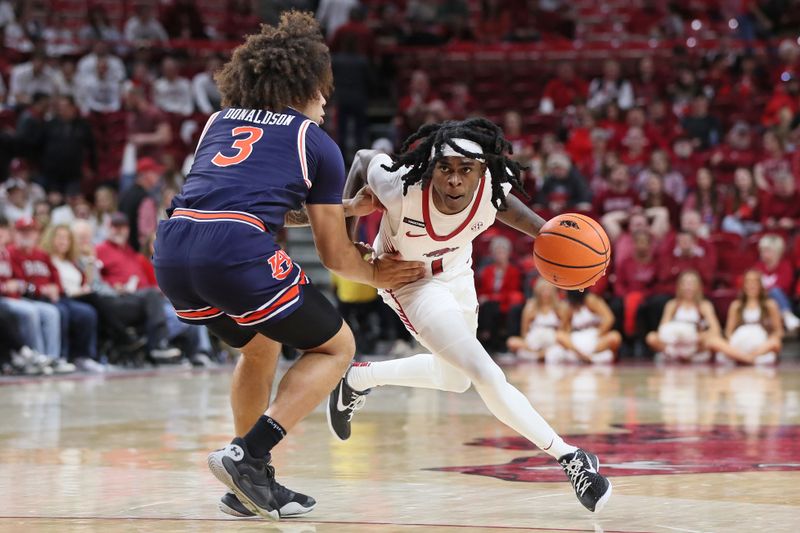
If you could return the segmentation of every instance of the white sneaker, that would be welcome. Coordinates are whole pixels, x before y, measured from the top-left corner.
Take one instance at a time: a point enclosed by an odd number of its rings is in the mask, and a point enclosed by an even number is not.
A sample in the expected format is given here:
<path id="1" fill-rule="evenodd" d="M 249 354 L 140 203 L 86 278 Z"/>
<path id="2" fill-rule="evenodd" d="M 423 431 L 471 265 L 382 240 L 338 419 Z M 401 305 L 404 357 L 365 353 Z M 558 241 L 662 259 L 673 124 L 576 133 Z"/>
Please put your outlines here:
<path id="1" fill-rule="evenodd" d="M 767 353 L 760 355 L 754 358 L 753 363 L 755 365 L 775 365 L 777 362 L 777 356 L 776 352 L 772 351 Z"/>
<path id="2" fill-rule="evenodd" d="M 76 365 L 79 370 L 89 373 L 104 373 L 106 370 L 105 366 L 98 362 L 92 359 L 88 358 L 84 358 L 76 361 Z"/>
<path id="3" fill-rule="evenodd" d="M 63 359 L 55 359 L 50 362 L 50 367 L 55 374 L 66 374 L 75 372 L 77 368 L 75 365 Z"/>
<path id="4" fill-rule="evenodd" d="M 793 332 L 800 328 L 800 319 L 790 311 L 785 311 L 783 314 L 783 318 L 785 329 L 786 327 L 787 332 Z"/>
<path id="5" fill-rule="evenodd" d="M 613 363 L 615 359 L 613 351 L 607 349 L 600 352 L 595 353 L 590 356 L 591 362 L 593 364 L 609 364 Z"/>

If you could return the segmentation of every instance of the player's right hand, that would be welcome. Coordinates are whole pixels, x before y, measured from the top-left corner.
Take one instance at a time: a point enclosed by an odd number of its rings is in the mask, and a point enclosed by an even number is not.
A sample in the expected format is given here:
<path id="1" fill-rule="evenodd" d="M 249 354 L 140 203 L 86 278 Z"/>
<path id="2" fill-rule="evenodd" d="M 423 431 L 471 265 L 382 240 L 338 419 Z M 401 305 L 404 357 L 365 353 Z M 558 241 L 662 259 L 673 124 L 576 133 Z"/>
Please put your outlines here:
<path id="1" fill-rule="evenodd" d="M 425 273 L 425 263 L 414 261 L 405 261 L 400 259 L 398 254 L 394 254 L 384 253 L 373 261 L 373 286 L 380 288 L 394 289 L 424 277 Z"/>

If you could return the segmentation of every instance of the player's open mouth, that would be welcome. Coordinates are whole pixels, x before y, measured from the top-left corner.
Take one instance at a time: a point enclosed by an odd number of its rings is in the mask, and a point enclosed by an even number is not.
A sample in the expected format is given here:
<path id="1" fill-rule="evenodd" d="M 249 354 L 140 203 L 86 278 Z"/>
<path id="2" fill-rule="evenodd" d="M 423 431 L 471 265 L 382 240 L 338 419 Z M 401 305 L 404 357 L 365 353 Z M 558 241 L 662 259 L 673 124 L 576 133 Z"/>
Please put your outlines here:
<path id="1" fill-rule="evenodd" d="M 464 196 L 462 195 L 456 195 L 458 196 L 451 195 L 447 194 L 449 195 L 446 195 L 448 199 L 455 201 L 460 199 Z"/>

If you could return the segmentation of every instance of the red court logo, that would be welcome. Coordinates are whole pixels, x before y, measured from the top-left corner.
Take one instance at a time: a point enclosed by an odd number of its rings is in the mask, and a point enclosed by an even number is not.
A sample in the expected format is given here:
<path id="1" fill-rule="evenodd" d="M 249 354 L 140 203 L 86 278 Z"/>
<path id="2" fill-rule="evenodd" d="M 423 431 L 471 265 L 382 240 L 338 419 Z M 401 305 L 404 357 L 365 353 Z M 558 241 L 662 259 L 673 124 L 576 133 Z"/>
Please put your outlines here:
<path id="1" fill-rule="evenodd" d="M 622 476 L 769 471 L 800 471 L 800 457 L 797 453 L 797 444 L 800 439 L 800 426 L 777 426 L 748 431 L 743 428 L 725 425 L 683 430 L 669 428 L 660 424 L 616 425 L 621 431 L 613 434 L 573 435 L 567 441 L 577 446 L 584 446 L 599 457 L 603 474 L 611 478 Z M 433 470 L 487 476 L 509 481 L 537 482 L 564 481 L 564 472 L 557 462 L 522 437 L 476 439 L 466 445 L 487 446 L 510 450 L 530 450 L 536 454 L 516 458 L 505 464 L 434 468 Z"/>

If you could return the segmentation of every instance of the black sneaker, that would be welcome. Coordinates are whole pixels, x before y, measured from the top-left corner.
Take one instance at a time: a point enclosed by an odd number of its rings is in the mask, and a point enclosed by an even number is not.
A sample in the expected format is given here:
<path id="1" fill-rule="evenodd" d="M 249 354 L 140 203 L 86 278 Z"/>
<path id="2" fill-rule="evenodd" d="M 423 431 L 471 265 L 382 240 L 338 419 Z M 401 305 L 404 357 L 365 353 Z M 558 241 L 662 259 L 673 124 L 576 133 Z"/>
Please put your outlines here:
<path id="1" fill-rule="evenodd" d="M 315 499 L 309 496 L 295 492 L 283 486 L 275 481 L 273 487 L 273 494 L 278 504 L 281 518 L 293 517 L 306 514 L 313 510 L 316 504 Z M 228 492 L 220 499 L 219 508 L 223 513 L 242 518 L 252 518 L 257 516 L 246 508 L 239 500 L 233 492 Z"/>
<path id="2" fill-rule="evenodd" d="M 581 504 L 592 512 L 600 512 L 612 494 L 612 486 L 608 479 L 598 473 L 600 465 L 598 459 L 595 455 L 578 448 L 575 452 L 559 457 L 559 463 L 564 469 L 572 485 Z"/>
<path id="3" fill-rule="evenodd" d="M 280 519 L 279 506 L 273 493 L 274 479 L 274 469 L 269 463 L 269 456 L 265 459 L 254 458 L 249 454 L 245 442 L 242 438 L 237 437 L 226 447 L 211 453 L 208 457 L 208 465 L 213 475 L 235 493 L 241 503 L 251 512 L 262 517 L 276 520 Z"/>
<path id="4" fill-rule="evenodd" d="M 369 392 L 369 390 L 361 392 L 354 390 L 346 383 L 346 373 L 338 385 L 330 394 L 327 411 L 327 418 L 329 427 L 331 431 L 339 440 L 344 441 L 350 437 L 351 431 L 351 422 L 354 412 L 362 408 L 366 400 L 366 396 Z"/>

